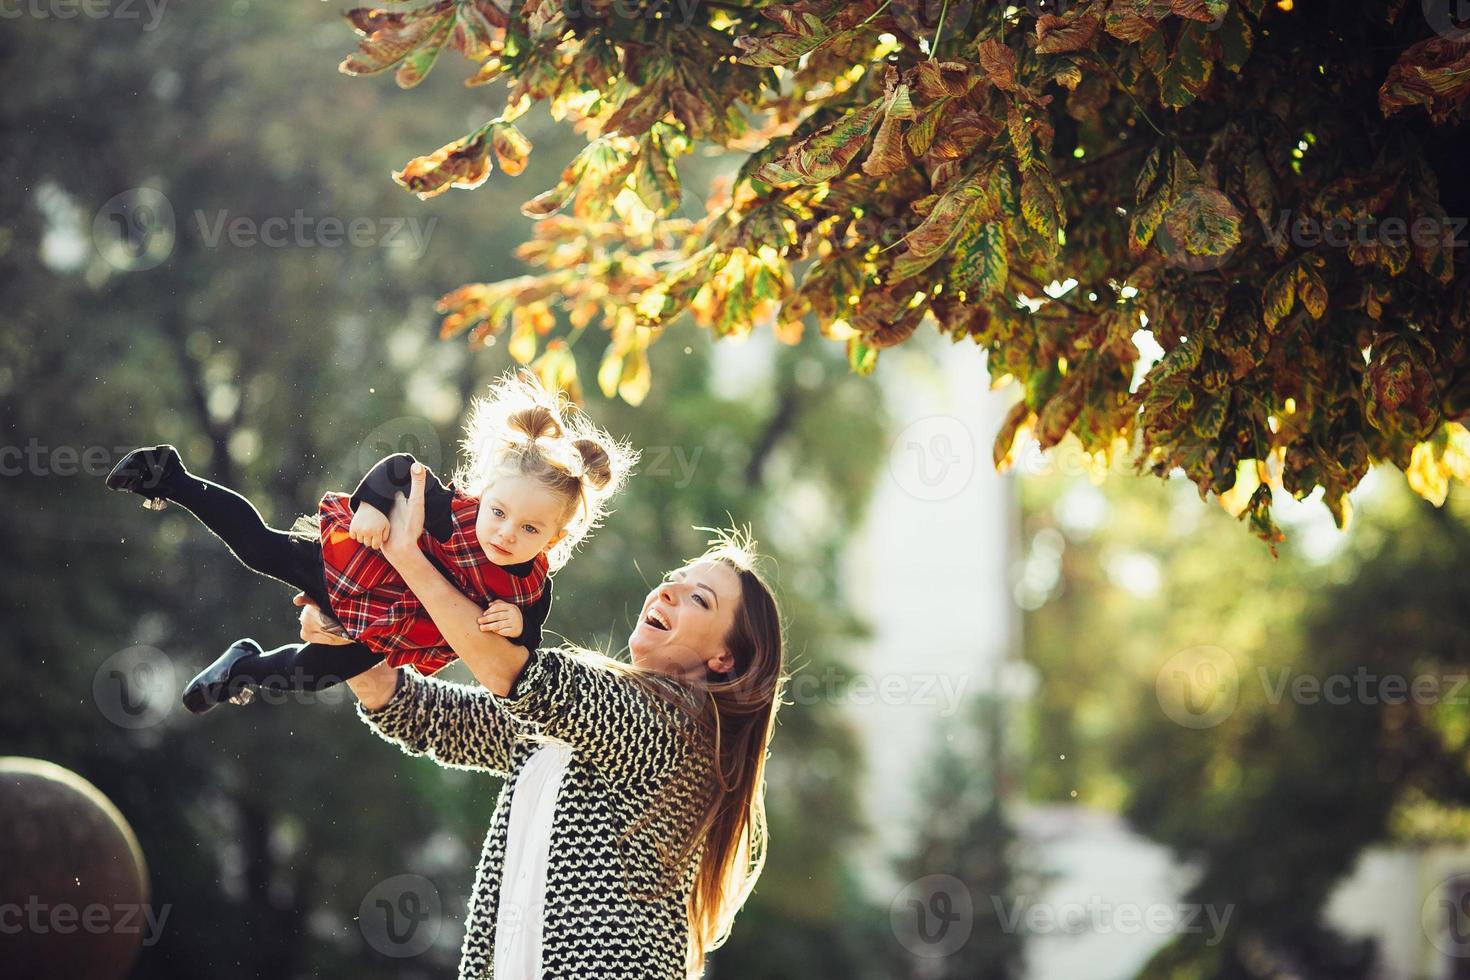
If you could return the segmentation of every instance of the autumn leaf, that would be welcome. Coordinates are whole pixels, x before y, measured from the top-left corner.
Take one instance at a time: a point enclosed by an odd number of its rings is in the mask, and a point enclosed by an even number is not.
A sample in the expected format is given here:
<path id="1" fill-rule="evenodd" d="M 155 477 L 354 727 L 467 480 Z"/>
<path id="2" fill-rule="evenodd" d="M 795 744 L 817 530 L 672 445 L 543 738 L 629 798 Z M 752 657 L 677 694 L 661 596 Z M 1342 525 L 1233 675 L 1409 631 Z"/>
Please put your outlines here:
<path id="1" fill-rule="evenodd" d="M 814 184 L 829 180 L 845 171 L 865 145 L 868 137 L 883 111 L 885 99 L 879 98 L 859 109 L 850 111 L 793 146 L 779 159 L 761 168 L 757 175 L 762 180 L 775 184 L 795 183 Z"/>
<path id="2" fill-rule="evenodd" d="M 1434 122 L 1444 123 L 1463 105 L 1470 92 L 1470 45 L 1463 38 L 1455 39 L 1437 36 L 1423 41 L 1405 50 L 1390 70 L 1379 92 L 1379 108 L 1386 117 L 1414 105 L 1424 106 Z"/>
<path id="3" fill-rule="evenodd" d="M 1055 54 L 1078 51 L 1090 47 L 1102 25 L 1100 20 L 1094 15 L 1072 10 L 1064 16 L 1044 14 L 1037 18 L 1036 31 L 1038 42 L 1035 49 L 1038 54 Z"/>
<path id="4" fill-rule="evenodd" d="M 507 175 L 516 176 L 524 171 L 532 149 L 532 142 L 512 123 L 497 122 L 491 124 L 491 145 L 497 161 L 502 169 Z"/>
<path id="5" fill-rule="evenodd" d="M 451 188 L 473 189 L 481 185 L 490 175 L 489 150 L 486 131 L 482 129 L 441 147 L 432 154 L 411 160 L 403 169 L 392 174 L 394 181 L 415 194 L 422 200 L 436 196 Z"/>
<path id="6" fill-rule="evenodd" d="M 912 102 L 909 85 L 896 82 L 885 97 L 882 121 L 874 138 L 873 148 L 862 166 L 863 173 L 875 177 L 898 172 L 910 165 L 900 124 L 915 119 L 917 114 Z"/>

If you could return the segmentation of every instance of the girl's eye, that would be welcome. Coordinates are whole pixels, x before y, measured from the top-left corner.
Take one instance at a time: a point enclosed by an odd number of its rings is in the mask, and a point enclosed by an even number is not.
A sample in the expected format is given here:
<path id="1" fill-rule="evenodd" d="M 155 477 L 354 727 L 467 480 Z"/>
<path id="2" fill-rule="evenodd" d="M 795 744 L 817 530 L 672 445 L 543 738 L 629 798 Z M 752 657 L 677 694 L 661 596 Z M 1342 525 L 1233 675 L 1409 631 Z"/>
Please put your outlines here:
<path id="1" fill-rule="evenodd" d="M 505 516 L 504 512 L 501 509 L 492 507 L 492 511 L 495 516 L 499 518 L 504 518 Z"/>
<path id="2" fill-rule="evenodd" d="M 529 525 L 523 525 L 523 530 L 527 533 L 533 535 L 539 533 L 538 529 L 533 526 Z"/>

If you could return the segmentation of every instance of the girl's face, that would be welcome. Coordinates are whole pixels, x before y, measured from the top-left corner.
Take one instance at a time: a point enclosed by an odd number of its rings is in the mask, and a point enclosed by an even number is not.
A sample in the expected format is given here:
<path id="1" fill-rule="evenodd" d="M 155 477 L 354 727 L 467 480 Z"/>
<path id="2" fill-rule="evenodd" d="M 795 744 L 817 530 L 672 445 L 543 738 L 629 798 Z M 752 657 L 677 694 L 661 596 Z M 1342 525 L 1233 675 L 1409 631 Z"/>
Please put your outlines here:
<path id="1" fill-rule="evenodd" d="M 637 625 L 629 638 L 630 657 L 635 665 L 694 681 L 702 680 L 706 669 L 722 672 L 733 667 L 733 658 L 725 646 L 725 639 L 731 630 L 742 595 L 739 577 L 729 564 L 716 560 L 701 560 L 671 572 L 645 599 Z"/>
<path id="2" fill-rule="evenodd" d="M 563 535 L 567 503 L 559 500 L 535 479 L 521 474 L 505 473 L 492 477 L 483 491 L 475 527 L 477 540 L 485 554 L 497 565 L 511 565 L 528 561 L 554 545 Z"/>

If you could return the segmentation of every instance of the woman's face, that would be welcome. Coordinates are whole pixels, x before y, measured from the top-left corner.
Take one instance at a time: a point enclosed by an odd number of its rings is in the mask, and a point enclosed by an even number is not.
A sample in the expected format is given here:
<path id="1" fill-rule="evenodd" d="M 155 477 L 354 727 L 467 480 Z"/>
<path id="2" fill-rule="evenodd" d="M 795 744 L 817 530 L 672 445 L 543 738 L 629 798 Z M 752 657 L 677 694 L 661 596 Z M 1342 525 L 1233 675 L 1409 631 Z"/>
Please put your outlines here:
<path id="1" fill-rule="evenodd" d="M 695 681 L 703 679 L 706 668 L 720 672 L 731 669 L 734 660 L 725 647 L 725 639 L 731 629 L 742 595 L 739 576 L 729 564 L 716 560 L 701 560 L 672 571 L 645 599 L 637 625 L 629 638 L 630 657 L 635 665 Z"/>

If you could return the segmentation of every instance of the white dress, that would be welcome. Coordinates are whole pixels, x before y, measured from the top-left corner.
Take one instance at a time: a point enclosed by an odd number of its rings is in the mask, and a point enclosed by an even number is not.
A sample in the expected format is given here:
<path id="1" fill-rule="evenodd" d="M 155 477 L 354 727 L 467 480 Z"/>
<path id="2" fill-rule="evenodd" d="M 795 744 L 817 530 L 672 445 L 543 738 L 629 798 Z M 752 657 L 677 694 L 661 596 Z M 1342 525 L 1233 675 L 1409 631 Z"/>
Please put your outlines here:
<path id="1" fill-rule="evenodd" d="M 507 845 L 498 906 L 494 944 L 493 973 L 495 980 L 541 980 L 544 909 L 551 840 L 556 802 L 562 778 L 572 754 L 570 745 L 549 740 L 530 756 L 515 781 L 510 808 Z"/>

